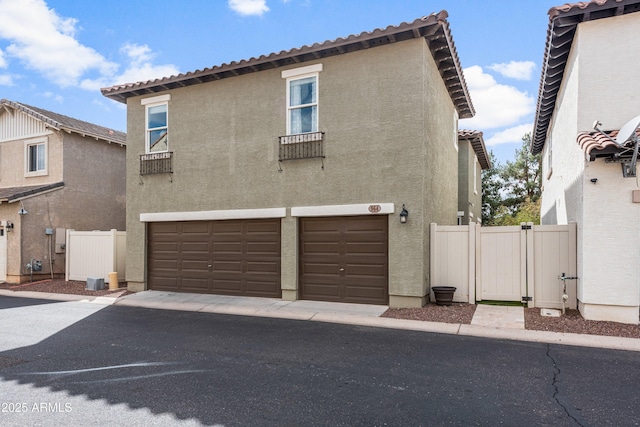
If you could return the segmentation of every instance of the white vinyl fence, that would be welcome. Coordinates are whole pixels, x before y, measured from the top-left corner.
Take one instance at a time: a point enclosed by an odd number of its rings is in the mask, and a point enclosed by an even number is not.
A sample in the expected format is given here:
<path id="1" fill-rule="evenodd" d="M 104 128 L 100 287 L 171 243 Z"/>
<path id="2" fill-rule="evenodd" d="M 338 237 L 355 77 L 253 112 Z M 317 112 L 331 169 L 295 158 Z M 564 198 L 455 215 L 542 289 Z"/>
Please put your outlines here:
<path id="1" fill-rule="evenodd" d="M 458 226 L 441 226 L 431 223 L 430 230 L 431 253 L 430 260 L 430 270 L 431 286 L 455 286 L 454 301 L 474 303 L 481 300 L 526 301 L 529 307 L 552 308 L 562 308 L 563 282 L 559 278 L 563 273 L 567 276 L 576 276 L 576 224 L 545 226 L 526 224 L 519 226 L 483 227 L 473 224 Z M 566 280 L 567 308 L 577 308 L 576 280 Z"/>
<path id="2" fill-rule="evenodd" d="M 109 272 L 118 272 L 118 282 L 125 281 L 126 259 L 126 232 L 113 229 L 109 231 L 81 231 L 67 230 L 66 249 L 66 280 L 73 280 L 86 281 L 88 277 L 105 278 L 105 283 L 109 283 Z"/>

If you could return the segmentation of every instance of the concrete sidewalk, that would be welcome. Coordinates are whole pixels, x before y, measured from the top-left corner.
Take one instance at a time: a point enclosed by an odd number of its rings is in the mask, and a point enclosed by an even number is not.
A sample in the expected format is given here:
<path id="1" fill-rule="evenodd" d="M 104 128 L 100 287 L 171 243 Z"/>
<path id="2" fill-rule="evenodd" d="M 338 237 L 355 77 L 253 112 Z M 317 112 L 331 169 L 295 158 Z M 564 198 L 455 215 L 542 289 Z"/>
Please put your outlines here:
<path id="1" fill-rule="evenodd" d="M 0 296 L 8 296 L 47 299 L 61 301 L 76 301 L 99 304 L 224 314 L 325 322 L 459 335 L 591 347 L 635 351 L 640 351 L 640 339 L 524 330 L 524 311 L 522 307 L 513 307 L 478 305 L 470 325 L 398 319 L 379 317 L 387 310 L 387 306 L 306 301 L 284 301 L 279 299 L 243 297 L 151 291 L 140 292 L 123 296 L 116 294 L 111 296 L 91 297 L 77 295 L 53 294 L 38 292 L 0 290 Z"/>

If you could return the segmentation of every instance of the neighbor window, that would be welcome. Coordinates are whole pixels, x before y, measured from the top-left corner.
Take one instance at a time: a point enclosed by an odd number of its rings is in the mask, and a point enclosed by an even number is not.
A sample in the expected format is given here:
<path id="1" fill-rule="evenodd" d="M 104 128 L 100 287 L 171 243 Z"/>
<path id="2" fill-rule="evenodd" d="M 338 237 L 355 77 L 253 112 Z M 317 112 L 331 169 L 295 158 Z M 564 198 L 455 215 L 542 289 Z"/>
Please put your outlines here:
<path id="1" fill-rule="evenodd" d="M 163 95 L 158 97 L 146 98 L 141 101 L 143 105 L 146 105 L 146 153 L 164 152 L 168 151 L 168 105 L 169 95 Z"/>
<path id="2" fill-rule="evenodd" d="M 46 140 L 41 140 L 37 141 L 30 141 L 25 144 L 25 172 L 27 176 L 32 176 L 45 175 L 47 172 L 47 149 Z"/>
<path id="3" fill-rule="evenodd" d="M 291 135 L 314 132 L 318 132 L 318 72 L 322 70 L 322 64 L 318 64 L 291 70 L 282 71 L 282 77 L 287 79 L 287 134 Z"/>

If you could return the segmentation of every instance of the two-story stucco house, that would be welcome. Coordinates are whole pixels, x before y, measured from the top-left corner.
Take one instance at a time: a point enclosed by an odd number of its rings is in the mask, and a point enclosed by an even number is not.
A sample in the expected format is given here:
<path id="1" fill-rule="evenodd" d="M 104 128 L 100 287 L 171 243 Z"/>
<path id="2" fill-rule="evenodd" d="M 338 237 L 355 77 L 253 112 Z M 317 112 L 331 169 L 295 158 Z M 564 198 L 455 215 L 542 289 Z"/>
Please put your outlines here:
<path id="1" fill-rule="evenodd" d="M 614 140 L 618 130 L 640 113 L 639 55 L 640 0 L 601 0 L 554 7 L 549 12 L 550 17 L 531 149 L 533 153 L 543 153 L 543 185 L 541 213 L 542 224 L 564 224 L 576 221 L 578 230 L 577 267 L 577 295 L 580 311 L 586 319 L 638 323 L 640 300 L 640 187 L 638 179 L 622 171 L 629 166 L 633 151 L 633 145 L 618 145 Z M 594 129 L 595 121 L 603 123 L 598 129 L 610 131 L 609 138 Z"/>
<path id="2" fill-rule="evenodd" d="M 471 222 L 481 224 L 482 220 L 482 170 L 491 168 L 490 157 L 486 149 L 482 132 L 474 130 L 459 130 L 458 135 L 458 225 L 467 225 Z"/>
<path id="3" fill-rule="evenodd" d="M 128 105 L 127 194 L 127 281 L 130 290 L 146 289 L 379 304 L 401 307 L 424 306 L 429 288 L 429 223 L 456 224 L 458 205 L 458 119 L 474 115 L 445 11 L 408 23 L 152 81 L 114 86 L 101 90 L 105 96 Z"/>
<path id="4" fill-rule="evenodd" d="M 16 283 L 35 277 L 55 275 L 60 276 L 65 272 L 65 229 L 88 230 L 125 229 L 125 181 L 126 137 L 124 133 L 82 121 L 56 113 L 2 98 L 0 102 L 0 281 Z"/>

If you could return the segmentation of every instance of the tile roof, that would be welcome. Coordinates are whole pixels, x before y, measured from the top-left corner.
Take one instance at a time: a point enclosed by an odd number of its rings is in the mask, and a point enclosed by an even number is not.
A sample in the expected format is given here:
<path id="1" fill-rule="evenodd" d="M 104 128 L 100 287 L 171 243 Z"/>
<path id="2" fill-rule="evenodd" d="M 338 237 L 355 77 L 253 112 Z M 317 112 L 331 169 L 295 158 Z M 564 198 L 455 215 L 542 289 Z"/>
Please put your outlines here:
<path id="1" fill-rule="evenodd" d="M 126 133 L 97 125 L 36 107 L 21 103 L 5 99 L 0 99 L 0 107 L 15 109 L 25 113 L 35 118 L 44 122 L 49 126 L 58 130 L 63 130 L 119 144 L 125 147 L 126 143 Z"/>
<path id="2" fill-rule="evenodd" d="M 324 58 L 416 38 L 425 38 L 452 100 L 458 111 L 460 119 L 472 117 L 475 113 L 468 91 L 447 19 L 448 15 L 445 10 L 415 20 L 415 21 L 359 34 L 289 50 L 212 67 L 163 78 L 134 83 L 128 83 L 101 89 L 104 96 L 126 104 L 127 97 L 144 95 L 250 73 Z"/>
<path id="3" fill-rule="evenodd" d="M 629 143 L 624 147 L 619 146 L 614 140 L 618 134 L 619 130 L 612 130 L 614 131 L 603 132 L 608 136 L 606 136 L 599 132 L 579 132 L 577 138 L 577 143 L 584 152 L 587 159 L 590 160 L 594 160 L 598 157 L 619 157 L 622 153 L 633 151 L 633 145 Z M 636 135 L 640 138 L 640 129 L 636 129 Z"/>
<path id="4" fill-rule="evenodd" d="M 640 11 L 640 0 L 593 0 L 588 2 L 570 3 L 551 8 L 548 13 L 549 17 L 549 22 L 540 82 L 531 148 L 533 155 L 542 152 L 546 139 L 546 135 L 555 107 L 556 99 L 562 82 L 567 59 L 572 45 L 574 34 L 579 23 L 631 13 Z"/>
<path id="5" fill-rule="evenodd" d="M 468 140 L 473 148 L 475 152 L 482 169 L 490 169 L 492 166 L 490 161 L 490 157 L 487 152 L 485 144 L 483 138 L 483 134 L 481 131 L 473 130 L 458 130 L 458 140 Z"/>
<path id="6" fill-rule="evenodd" d="M 58 183 L 36 186 L 13 187 L 5 188 L 0 188 L 0 203 L 4 202 L 9 203 L 32 196 L 53 190 L 55 189 L 64 187 L 64 182 L 56 182 Z"/>

